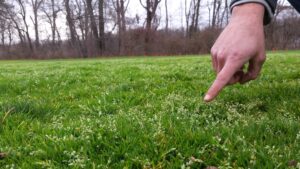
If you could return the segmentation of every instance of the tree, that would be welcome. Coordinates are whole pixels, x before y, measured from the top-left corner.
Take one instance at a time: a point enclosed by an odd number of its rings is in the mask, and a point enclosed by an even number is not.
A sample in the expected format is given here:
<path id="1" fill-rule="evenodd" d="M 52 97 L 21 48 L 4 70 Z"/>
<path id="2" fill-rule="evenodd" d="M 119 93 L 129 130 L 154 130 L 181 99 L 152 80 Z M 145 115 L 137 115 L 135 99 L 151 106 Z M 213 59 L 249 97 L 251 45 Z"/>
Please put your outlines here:
<path id="1" fill-rule="evenodd" d="M 60 39 L 60 35 L 57 26 L 57 20 L 59 12 L 63 11 L 62 10 L 61 7 L 57 1 L 58 0 L 45 0 L 44 3 L 44 7 L 43 5 L 42 10 L 45 15 L 47 19 L 47 22 L 50 24 L 52 37 L 52 44 L 55 45 L 57 37 Z"/>
<path id="2" fill-rule="evenodd" d="M 166 23 L 165 28 L 166 32 L 168 32 L 169 26 L 169 19 L 168 6 L 168 0 L 165 0 L 165 13 L 166 17 L 165 15 L 166 20 L 164 21 L 166 22 L 165 25 Z"/>
<path id="3" fill-rule="evenodd" d="M 12 9 L 11 8 L 4 0 L 0 0 L 0 26 L 1 42 L 3 47 L 4 47 L 8 45 L 8 52 L 12 42 L 12 22 L 9 18 L 9 16 L 8 11 Z"/>
<path id="4" fill-rule="evenodd" d="M 198 31 L 199 27 L 200 11 L 201 0 L 191 0 L 190 3 L 188 10 L 187 7 L 187 1 L 185 1 L 186 25 L 186 33 L 189 38 L 191 38 L 194 33 Z"/>
<path id="5" fill-rule="evenodd" d="M 71 11 L 72 11 L 70 7 L 70 0 L 64 0 L 64 4 L 66 12 L 66 18 L 69 29 L 69 31 L 71 39 L 71 44 L 74 46 L 77 41 L 77 35 L 75 26 L 73 17 L 72 17 L 73 15 Z"/>
<path id="6" fill-rule="evenodd" d="M 27 17 L 27 11 L 25 7 L 25 1 L 23 0 L 17 0 L 17 4 L 19 5 L 20 9 L 19 14 L 20 14 L 24 24 L 25 30 L 25 32 L 27 39 L 29 47 L 30 50 L 33 55 L 34 53 L 34 49 L 33 47 L 31 38 L 29 32 L 29 26 L 26 19 Z M 17 20 L 16 22 L 18 22 Z"/>
<path id="7" fill-rule="evenodd" d="M 152 30 L 152 23 L 156 16 L 156 12 L 159 4 L 161 1 L 162 0 L 146 0 L 146 1 L 145 5 L 142 1 L 143 0 L 139 0 L 142 6 L 146 11 L 146 28 L 145 43 L 145 53 L 148 54 L 149 54 L 150 51 L 149 46 L 150 38 Z"/>
<path id="8" fill-rule="evenodd" d="M 227 25 L 229 21 L 229 17 L 230 9 L 228 4 L 228 0 L 225 0 L 224 3 L 224 7 L 221 18 L 220 21 L 221 19 L 221 25 L 222 27 L 225 20 L 225 25 Z"/>
<path id="9" fill-rule="evenodd" d="M 114 0 L 113 3 L 117 16 L 118 35 L 118 43 L 119 55 L 123 55 L 125 50 L 125 45 L 126 23 L 126 18 L 125 14 L 127 10 L 128 5 L 130 1 L 128 0 L 126 3 L 126 0 Z M 127 3 L 127 5 L 124 4 Z"/>
<path id="10" fill-rule="evenodd" d="M 38 12 L 40 9 L 44 0 L 31 0 L 31 5 L 33 13 L 33 18 L 31 17 L 32 22 L 33 22 L 35 33 L 35 46 L 37 49 L 40 45 L 39 30 L 38 26 L 39 28 L 38 17 Z"/>
<path id="11" fill-rule="evenodd" d="M 213 4 L 211 5 L 213 5 L 212 14 L 212 18 L 211 27 L 214 28 L 219 25 L 219 20 L 220 22 L 219 17 L 221 5 L 221 3 L 222 5 L 221 0 L 213 0 Z"/>
<path id="12" fill-rule="evenodd" d="M 99 33 L 100 41 L 100 45 L 101 55 L 105 49 L 105 28 L 104 13 L 104 0 L 98 0 L 98 6 L 99 10 L 98 8 L 99 14 Z"/>
<path id="13" fill-rule="evenodd" d="M 89 16 L 91 25 L 92 34 L 96 44 L 97 44 L 97 48 L 101 51 L 102 50 L 101 47 L 102 47 L 101 45 L 101 41 L 99 37 L 98 30 L 94 14 L 94 12 L 92 4 L 92 0 L 86 0 L 87 6 L 87 12 Z"/>
<path id="14" fill-rule="evenodd" d="M 24 45 L 26 40 L 25 39 L 25 35 L 23 33 L 23 29 L 22 29 L 20 24 L 21 20 L 18 16 L 13 9 L 14 8 L 6 8 L 5 11 L 7 19 L 11 21 L 12 22 L 11 26 L 16 29 L 17 33 L 18 33 L 19 41 L 22 47 Z"/>
<path id="15" fill-rule="evenodd" d="M 198 31 L 199 21 L 200 10 L 200 6 L 201 0 L 192 0 L 192 19 L 191 24 L 189 29 L 191 30 L 189 32 L 191 37 L 192 33 L 194 33 Z"/>
<path id="16" fill-rule="evenodd" d="M 66 18 L 69 29 L 70 37 L 71 39 L 70 43 L 73 48 L 73 49 L 77 50 L 77 51 L 81 57 L 87 57 L 86 51 L 85 48 L 83 48 L 81 43 L 78 37 L 78 35 L 76 29 L 75 21 L 76 19 L 74 18 L 73 9 L 72 9 L 70 4 L 70 0 L 64 0 L 64 4 L 66 13 Z"/>
<path id="17" fill-rule="evenodd" d="M 6 2 L 5 4 L 4 0 L 0 0 L 0 16 L 4 14 L 5 14 Z"/>

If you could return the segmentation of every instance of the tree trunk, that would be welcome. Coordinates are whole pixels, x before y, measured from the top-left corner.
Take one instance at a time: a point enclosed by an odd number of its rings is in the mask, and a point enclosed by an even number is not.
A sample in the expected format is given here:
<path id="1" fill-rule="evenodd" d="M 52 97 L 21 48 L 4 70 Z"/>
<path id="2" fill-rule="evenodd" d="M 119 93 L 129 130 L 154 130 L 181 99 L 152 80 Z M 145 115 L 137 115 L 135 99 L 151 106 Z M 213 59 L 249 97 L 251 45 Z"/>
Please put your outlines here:
<path id="1" fill-rule="evenodd" d="M 68 25 L 70 33 L 71 41 L 71 43 L 74 47 L 76 43 L 77 42 L 75 26 L 73 20 L 72 16 L 69 2 L 71 0 L 65 0 L 66 17 L 66 18 Z"/>
<path id="2" fill-rule="evenodd" d="M 24 38 L 24 34 L 23 36 L 22 31 L 19 25 L 19 22 L 17 22 L 12 14 L 10 14 L 10 18 L 14 24 L 14 28 L 17 30 L 20 42 L 20 43 L 23 47 L 25 41 Z"/>
<path id="3" fill-rule="evenodd" d="M 125 5 L 125 1 L 123 0 L 121 0 L 121 10 L 122 8 L 121 13 L 121 40 L 120 38 L 121 44 L 121 54 L 124 54 L 125 50 L 126 34 L 126 18 L 125 14 L 127 9 L 126 9 Z"/>
<path id="4" fill-rule="evenodd" d="M 165 15 L 166 19 L 166 24 L 165 28 L 166 32 L 168 32 L 169 26 L 169 20 L 168 7 L 168 2 L 169 1 L 165 0 L 165 4 L 166 16 Z"/>
<path id="5" fill-rule="evenodd" d="M 219 15 L 221 4 L 221 0 L 214 0 L 213 3 L 212 23 L 211 27 L 213 28 L 217 28 L 216 27 L 219 23 Z"/>
<path id="6" fill-rule="evenodd" d="M 85 12 L 84 17 L 85 22 L 84 25 L 85 39 L 86 41 L 88 39 L 90 26 L 89 25 L 89 17 L 87 12 Z M 87 9 L 84 10 L 87 11 Z"/>
<path id="7" fill-rule="evenodd" d="M 195 19 L 194 32 L 198 31 L 199 26 L 199 22 L 200 10 L 200 6 L 201 0 L 197 0 L 196 7 L 196 9 L 195 14 L 196 12 L 195 16 L 196 14 Z"/>
<path id="8" fill-rule="evenodd" d="M 3 22 L 1 25 L 1 41 L 3 48 L 5 45 L 5 28 Z"/>
<path id="9" fill-rule="evenodd" d="M 156 14 L 156 11 L 158 6 L 161 1 L 162 0 L 146 0 L 146 4 L 145 6 L 142 2 L 142 0 L 140 0 L 140 4 L 143 6 L 146 11 L 147 14 L 146 19 L 146 32 L 144 41 L 145 43 L 145 54 L 148 55 L 150 54 L 150 45 L 152 29 L 152 23 L 154 18 Z"/>
<path id="10" fill-rule="evenodd" d="M 99 12 L 99 30 L 100 46 L 101 54 L 103 54 L 105 49 L 105 28 L 104 13 L 104 0 L 99 0 L 99 5 L 98 3 L 99 10 L 98 8 Z"/>
<path id="11" fill-rule="evenodd" d="M 97 46 L 98 50 L 102 51 L 100 50 L 102 50 L 101 47 L 101 41 L 99 37 L 98 32 L 97 26 L 94 15 L 92 4 L 92 0 L 86 0 L 87 6 L 87 11 L 89 15 L 91 25 L 91 29 L 93 34 L 93 37 L 95 41 L 95 43 Z"/>
<path id="12" fill-rule="evenodd" d="M 26 18 L 26 10 L 24 4 L 25 3 L 21 0 L 19 0 L 17 1 L 20 6 L 21 10 L 20 13 L 22 17 L 23 22 L 25 27 L 25 32 L 27 39 L 29 47 L 31 54 L 35 55 L 34 54 L 34 49 L 33 47 L 31 38 L 29 34 L 29 28 Z"/>
<path id="13" fill-rule="evenodd" d="M 40 8 L 43 2 L 43 0 L 31 0 L 31 2 L 33 13 L 33 18 L 34 16 L 33 20 L 31 17 L 34 26 L 35 36 L 35 47 L 38 48 L 39 48 L 40 44 L 39 35 L 39 30 L 38 15 L 38 11 Z"/>
<path id="14" fill-rule="evenodd" d="M 87 57 L 86 50 L 82 47 L 81 43 L 78 38 L 77 31 L 76 33 L 76 28 L 74 23 L 70 6 L 70 0 L 65 0 L 66 17 L 66 18 L 69 28 L 71 40 L 71 45 L 74 49 L 78 51 L 79 55 L 82 57 Z"/>
<path id="15" fill-rule="evenodd" d="M 185 16 L 186 24 L 185 22 L 186 26 L 186 36 L 189 36 L 189 32 L 190 28 L 189 29 L 190 21 L 190 14 L 191 10 L 190 9 L 190 5 L 188 9 L 188 5 L 187 0 L 185 0 Z"/>
<path id="16" fill-rule="evenodd" d="M 127 9 L 126 9 L 125 5 L 125 1 L 123 0 L 116 0 L 115 4 L 114 4 L 117 15 L 117 19 L 118 33 L 118 43 L 119 55 L 123 55 L 125 52 L 125 43 L 126 25 L 126 18 L 125 14 Z"/>
<path id="17" fill-rule="evenodd" d="M 52 25 L 51 29 L 52 33 L 52 41 L 53 45 L 55 45 L 56 37 L 56 28 L 57 26 L 56 27 L 57 12 L 59 12 L 55 10 L 55 4 L 54 0 L 51 0 L 52 14 Z"/>
<path id="18" fill-rule="evenodd" d="M 213 0 L 213 4 L 212 17 L 212 23 L 211 27 L 214 28 L 216 24 L 216 6 L 217 0 Z"/>
<path id="19" fill-rule="evenodd" d="M 200 8 L 201 0 L 192 0 L 190 5 L 189 14 L 191 14 L 191 24 L 187 26 L 189 26 L 188 37 L 191 38 L 194 33 L 198 31 L 199 27 Z"/>
<path id="20" fill-rule="evenodd" d="M 40 45 L 39 34 L 38 24 L 37 11 L 34 11 L 34 21 L 35 35 L 35 44 L 36 48 L 39 48 Z"/>

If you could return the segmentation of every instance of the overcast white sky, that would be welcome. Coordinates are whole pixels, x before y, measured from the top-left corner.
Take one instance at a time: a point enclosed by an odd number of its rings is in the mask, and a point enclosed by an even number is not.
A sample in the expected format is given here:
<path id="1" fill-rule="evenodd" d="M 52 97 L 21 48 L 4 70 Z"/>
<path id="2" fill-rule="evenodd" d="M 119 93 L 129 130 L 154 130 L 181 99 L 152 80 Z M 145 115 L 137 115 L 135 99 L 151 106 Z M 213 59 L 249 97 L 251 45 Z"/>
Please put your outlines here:
<path id="1" fill-rule="evenodd" d="M 181 22 L 185 23 L 185 16 L 184 18 L 185 12 L 185 0 L 167 0 L 168 2 L 168 9 L 169 17 L 170 27 L 182 27 Z M 143 17 L 145 17 L 145 11 L 140 4 L 139 0 L 131 0 L 129 5 L 128 14 L 130 16 L 134 16 L 137 14 Z M 206 4 L 213 1 L 211 0 L 202 0 L 201 7 L 202 5 L 202 10 L 201 15 L 202 19 L 200 24 L 207 23 L 208 19 L 207 17 L 208 15 L 208 11 L 205 6 L 208 5 Z M 159 7 L 158 11 L 157 11 L 159 16 L 161 16 L 161 26 L 164 26 L 165 18 L 165 0 L 162 0 Z M 187 0 L 187 4 L 188 6 L 191 0 Z M 144 19 L 146 18 L 141 18 Z"/>
<path id="2" fill-rule="evenodd" d="M 169 26 L 173 28 L 180 28 L 180 27 L 185 25 L 185 0 L 167 0 L 168 2 L 169 18 Z M 135 17 L 136 15 L 140 16 L 141 21 L 141 25 L 144 21 L 146 16 L 144 8 L 141 6 L 139 0 L 130 0 L 129 7 L 126 15 L 130 17 Z M 200 19 L 200 27 L 203 26 L 207 25 L 209 13 L 207 8 L 207 4 L 212 2 L 212 0 L 202 0 L 201 4 Z M 40 31 L 42 38 L 43 39 L 47 38 L 46 35 L 51 35 L 50 31 L 49 26 L 44 20 L 40 19 Z M 165 22 L 165 0 L 162 0 L 158 9 L 158 15 L 161 16 L 161 21 L 160 26 L 164 28 Z M 58 26 L 62 29 L 59 29 L 65 32 L 61 32 L 62 37 L 64 35 L 67 30 L 68 33 L 68 30 L 66 24 L 65 17 L 64 14 L 59 20 Z M 30 24 L 31 30 L 33 30 L 29 33 L 34 37 L 33 27 L 31 23 L 32 23 L 28 16 L 28 21 Z M 111 27 L 108 23 L 107 27 L 107 31 L 111 31 Z M 187 1 L 188 6 L 191 0 L 187 0 Z"/>
<path id="3" fill-rule="evenodd" d="M 168 1 L 168 7 L 169 15 L 170 27 L 182 27 L 181 23 L 183 20 L 183 25 L 185 22 L 185 16 L 184 18 L 185 10 L 185 1 L 187 1 L 187 5 L 189 5 L 191 0 L 167 0 Z M 140 16 L 145 17 L 145 11 L 140 4 L 139 0 L 130 0 L 130 2 L 128 12 L 128 16 L 134 16 L 137 14 Z M 202 0 L 201 3 L 201 7 L 200 16 L 201 14 L 200 22 L 200 26 L 205 26 L 208 22 L 209 10 L 208 12 L 207 4 L 212 3 L 213 0 Z M 161 26 L 164 26 L 165 16 L 165 0 L 161 0 L 163 1 L 161 2 L 158 10 L 158 14 L 162 17 L 161 20 Z M 285 1 L 286 4 L 287 0 L 283 0 Z M 144 19 L 146 18 L 141 18 Z"/>
<path id="4" fill-rule="evenodd" d="M 185 24 L 184 10 L 185 6 L 185 0 L 166 0 L 168 1 L 169 23 L 169 27 L 174 27 L 178 28 L 185 25 L 181 23 Z M 141 21 L 140 26 L 142 26 L 146 16 L 145 10 L 141 5 L 139 1 L 140 0 L 130 0 L 127 13 L 126 16 L 129 17 L 135 17 L 136 15 L 140 16 Z M 213 1 L 211 0 L 202 0 L 202 12 L 201 16 L 200 25 L 202 25 L 208 22 L 208 12 L 204 6 L 210 1 Z M 164 27 L 165 23 L 165 0 L 162 0 L 157 11 L 158 15 L 161 16 L 161 21 L 159 26 Z M 50 31 L 49 26 L 47 23 L 42 20 L 39 21 L 43 23 L 41 25 L 40 23 L 40 28 L 41 36 L 43 36 L 42 39 L 46 38 L 45 35 L 51 35 Z M 59 17 L 58 25 L 61 29 L 59 30 L 68 31 L 68 29 L 66 25 L 66 21 L 64 17 L 60 18 Z M 30 25 L 32 31 L 30 31 L 31 36 L 34 37 L 34 35 L 32 23 L 29 16 L 28 17 L 28 21 Z M 106 28 L 107 31 L 111 31 L 112 27 L 112 25 L 108 24 L 107 23 Z M 187 4 L 189 4 L 191 0 L 187 0 Z M 62 31 L 61 35 L 63 36 L 64 34 Z"/>

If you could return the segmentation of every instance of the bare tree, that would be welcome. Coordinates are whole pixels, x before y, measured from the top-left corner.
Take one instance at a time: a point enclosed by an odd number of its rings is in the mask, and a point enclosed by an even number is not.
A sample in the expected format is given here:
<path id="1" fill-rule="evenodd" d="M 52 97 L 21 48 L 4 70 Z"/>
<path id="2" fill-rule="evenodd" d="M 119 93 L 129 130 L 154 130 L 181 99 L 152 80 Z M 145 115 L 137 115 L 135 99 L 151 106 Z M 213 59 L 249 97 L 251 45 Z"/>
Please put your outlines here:
<path id="1" fill-rule="evenodd" d="M 35 46 L 37 49 L 40 45 L 39 30 L 38 15 L 38 12 L 40 9 L 44 0 L 31 0 L 31 5 L 33 13 L 33 18 L 31 17 L 32 22 L 33 22 L 35 33 Z"/>
<path id="2" fill-rule="evenodd" d="M 5 9 L 7 6 L 7 4 L 3 1 L 5 0 L 0 0 L 0 16 L 4 14 L 5 14 Z"/>
<path id="3" fill-rule="evenodd" d="M 70 43 L 73 48 L 73 49 L 77 50 L 78 54 L 82 57 L 87 57 L 86 51 L 84 47 L 82 45 L 78 37 L 78 35 L 76 29 L 75 20 L 73 12 L 71 11 L 75 10 L 71 8 L 70 4 L 70 0 L 64 0 L 64 4 L 66 12 L 66 18 L 69 29 L 70 37 L 71 42 Z"/>
<path id="4" fill-rule="evenodd" d="M 6 5 L 5 5 L 3 0 L 0 0 L 0 30 L 2 45 L 4 45 L 5 37 L 6 25 L 7 23 L 5 22 L 7 22 L 5 10 L 6 6 L 5 8 Z"/>
<path id="5" fill-rule="evenodd" d="M 216 28 L 216 26 L 218 26 L 220 19 L 219 21 L 219 17 L 221 6 L 221 0 L 213 0 L 213 4 L 211 5 L 213 5 L 212 14 L 212 21 L 211 26 L 212 28 Z"/>
<path id="6" fill-rule="evenodd" d="M 191 7 L 191 2 L 188 8 L 188 2 L 189 1 L 185 0 L 185 16 L 186 24 L 185 22 L 186 26 L 185 24 L 186 28 L 186 35 L 190 34 L 189 33 L 189 24 L 190 20 L 191 10 L 190 11 Z"/>
<path id="7" fill-rule="evenodd" d="M 170 24 L 171 15 L 170 6 L 173 1 L 167 0 L 141 0 L 137 1 L 146 14 L 133 13 L 133 16 L 129 15 L 127 8 L 132 1 L 128 0 L 0 0 L 0 58 L 20 58 L 37 57 L 41 58 L 76 57 L 83 57 L 103 55 L 119 55 L 166 54 L 170 55 L 177 54 L 194 54 L 199 52 L 204 53 L 209 52 L 210 49 L 218 35 L 227 23 L 230 13 L 229 4 L 230 0 L 212 0 L 208 1 L 200 0 L 180 0 L 180 15 L 181 27 L 177 28 Z M 281 49 L 299 49 L 300 45 L 299 16 L 293 8 L 282 0 L 278 0 L 277 7 L 273 21 L 266 28 L 266 48 L 274 50 Z M 163 25 L 159 26 L 161 18 L 165 19 Z M 42 24 L 46 24 L 44 30 L 42 30 Z M 164 13 L 160 13 L 160 9 L 164 9 Z M 207 24 L 201 20 L 209 20 Z M 208 14 L 207 11 L 203 8 L 208 8 Z M 66 25 L 62 25 L 65 21 Z M 144 26 L 140 27 L 142 23 Z"/>
<path id="8" fill-rule="evenodd" d="M 162 0 L 146 0 L 146 1 L 145 5 L 142 1 L 143 0 L 139 0 L 140 2 L 140 3 L 146 11 L 146 27 L 145 44 L 145 53 L 148 54 L 149 54 L 150 51 L 149 46 L 150 38 L 152 29 L 152 23 L 156 16 L 156 12 L 159 4 L 161 1 Z"/>
<path id="9" fill-rule="evenodd" d="M 1 19 L 0 25 L 1 43 L 2 46 L 5 46 L 5 39 L 6 25 L 6 23 L 7 25 L 6 20 L 3 20 Z"/>
<path id="10" fill-rule="evenodd" d="M 127 10 L 129 2 L 131 1 L 127 0 L 114 0 L 113 3 L 117 16 L 118 35 L 118 43 L 119 55 L 123 55 L 125 51 L 125 44 L 126 36 L 125 38 L 126 30 L 126 18 L 125 14 Z M 125 4 L 126 3 L 128 4 Z"/>
<path id="11" fill-rule="evenodd" d="M 29 32 L 29 26 L 26 19 L 27 17 L 27 11 L 25 7 L 25 1 L 23 0 L 17 0 L 17 2 L 20 8 L 19 14 L 20 14 L 24 24 L 25 28 L 25 32 L 27 39 L 29 47 L 30 50 L 32 54 L 34 54 L 34 50 L 31 38 Z"/>
<path id="12" fill-rule="evenodd" d="M 57 35 L 60 40 L 60 35 L 57 26 L 57 20 L 59 12 L 63 11 L 62 10 L 61 7 L 57 1 L 55 3 L 55 0 L 45 0 L 44 5 L 42 9 L 42 10 L 45 15 L 47 19 L 47 22 L 50 24 L 52 37 L 52 44 L 55 45 L 57 37 Z"/>
<path id="13" fill-rule="evenodd" d="M 168 6 L 168 0 L 165 0 L 165 10 L 166 14 L 165 12 L 166 17 L 165 15 L 166 20 L 164 21 L 166 22 L 165 25 L 166 23 L 165 28 L 166 32 L 168 32 L 169 26 L 169 19 Z"/>
<path id="14" fill-rule="evenodd" d="M 13 37 L 12 37 L 14 32 L 13 29 L 12 22 L 9 22 L 7 26 L 7 30 L 8 40 L 8 50 L 9 52 L 12 45 L 13 39 Z"/>
<path id="15" fill-rule="evenodd" d="M 21 23 L 20 19 L 21 20 L 12 8 L 6 8 L 5 12 L 7 16 L 6 16 L 8 20 L 9 20 L 13 23 L 12 24 L 11 26 L 16 29 L 17 33 L 18 33 L 19 41 L 22 46 L 25 44 L 25 37 L 23 33 L 24 32 L 22 28 L 21 29 L 20 21 Z"/>
<path id="16" fill-rule="evenodd" d="M 105 28 L 104 13 L 104 0 L 98 0 L 98 6 L 99 10 L 98 8 L 99 14 L 99 30 L 100 44 L 100 48 L 102 54 L 105 49 Z"/>
<path id="17" fill-rule="evenodd" d="M 186 3 L 185 7 L 186 19 L 186 26 L 187 28 L 186 33 L 190 39 L 191 36 L 192 38 L 192 34 L 198 31 L 199 27 L 200 11 L 201 0 L 191 0 L 190 3 L 188 10 L 187 7 L 187 1 L 184 3 Z"/>
<path id="18" fill-rule="evenodd" d="M 201 0 L 193 0 L 192 3 L 193 4 L 192 11 L 193 9 L 192 14 L 192 19 L 190 27 L 190 34 L 191 34 L 198 31 L 199 21 L 200 10 L 200 6 Z"/>
<path id="19" fill-rule="evenodd" d="M 220 21 L 221 19 L 221 25 L 222 27 L 225 20 L 225 25 L 227 25 L 229 21 L 229 17 L 230 9 L 228 4 L 228 0 L 224 0 L 224 7 L 221 18 Z"/>
<path id="20" fill-rule="evenodd" d="M 90 27 L 89 13 L 88 14 L 87 4 L 85 0 L 75 0 L 75 6 L 76 10 L 74 11 L 75 15 L 75 17 L 77 21 L 78 22 L 76 26 L 80 30 L 81 34 L 81 38 L 78 38 L 81 40 L 86 42 L 88 40 Z"/>
<path id="21" fill-rule="evenodd" d="M 95 18 L 94 13 L 92 2 L 92 0 L 86 0 L 87 7 L 87 11 L 90 19 L 91 27 L 92 32 L 94 40 L 95 40 L 95 44 L 97 44 L 97 49 L 98 47 L 101 52 L 101 41 L 99 37 L 98 30 Z"/>
<path id="22" fill-rule="evenodd" d="M 287 22 L 282 20 L 286 18 L 279 17 L 281 13 L 287 13 L 292 10 L 290 6 L 287 6 L 285 5 L 283 0 L 279 0 L 277 3 L 277 7 L 275 12 L 273 22 L 266 27 L 267 32 L 266 30 L 267 35 L 266 37 L 268 42 L 267 45 L 269 48 L 274 49 L 284 46 L 286 46 L 288 39 L 293 39 L 289 36 L 288 36 L 291 29 L 284 29 L 287 27 L 294 27 L 291 25 L 287 25 L 291 23 L 288 23 L 290 22 L 284 23 Z M 282 31 L 284 32 L 285 36 L 281 36 Z M 283 39 L 286 39 L 286 40 L 283 41 Z M 288 18 L 289 20 L 291 19 L 289 18 Z M 287 37 L 287 39 L 286 38 L 283 37 Z"/>
<path id="23" fill-rule="evenodd" d="M 69 29 L 69 31 L 71 39 L 71 43 L 74 45 L 75 42 L 77 42 L 77 35 L 75 26 L 73 17 L 71 16 L 73 16 L 72 11 L 70 7 L 70 0 L 64 0 L 64 2 L 66 13 L 66 18 Z"/>

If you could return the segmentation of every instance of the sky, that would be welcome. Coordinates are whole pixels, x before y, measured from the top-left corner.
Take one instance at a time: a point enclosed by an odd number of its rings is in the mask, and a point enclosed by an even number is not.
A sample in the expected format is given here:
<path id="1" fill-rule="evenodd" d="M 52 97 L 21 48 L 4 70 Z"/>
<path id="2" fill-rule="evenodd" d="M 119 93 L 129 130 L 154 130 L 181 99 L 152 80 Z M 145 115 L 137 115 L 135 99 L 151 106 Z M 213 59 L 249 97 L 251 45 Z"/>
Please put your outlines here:
<path id="1" fill-rule="evenodd" d="M 168 2 L 169 23 L 169 27 L 172 28 L 179 28 L 183 26 L 185 26 L 181 24 L 185 24 L 184 9 L 185 0 L 167 0 Z M 141 21 L 139 26 L 143 26 L 143 24 L 145 20 L 146 15 L 145 10 L 141 5 L 139 1 L 140 0 L 131 0 L 129 1 L 128 10 L 125 16 L 133 18 L 137 15 L 140 16 Z M 51 37 L 50 36 L 51 32 L 48 22 L 47 24 L 44 20 L 40 20 L 41 24 L 40 25 L 40 33 L 41 39 L 45 39 L 49 38 L 47 36 Z M 157 10 L 157 15 L 161 16 L 160 27 L 161 28 L 165 26 L 165 0 L 162 0 Z M 58 19 L 58 24 L 59 30 L 62 30 L 61 34 L 63 39 L 65 39 L 64 35 L 68 30 L 66 23 L 65 17 L 64 15 Z M 205 13 L 209 13 L 206 11 L 204 12 L 205 8 L 203 7 L 203 13 L 201 16 L 201 20 L 200 25 L 203 24 L 207 23 L 208 20 L 206 16 L 205 18 Z M 34 37 L 34 32 L 32 22 L 30 18 L 30 16 L 28 16 L 28 22 L 31 29 L 30 33 L 31 37 Z M 113 26 L 111 25 L 113 24 L 107 24 L 106 27 L 106 31 L 111 31 Z M 202 0 L 202 6 L 203 6 L 208 2 L 206 1 L 213 1 L 211 0 Z M 189 4 L 191 0 L 186 0 L 188 4 Z M 29 10 L 29 14 L 31 14 L 30 9 L 27 10 Z"/>
<path id="2" fill-rule="evenodd" d="M 170 27 L 177 28 L 184 26 L 182 23 L 185 24 L 185 16 L 184 18 L 185 12 L 185 1 L 186 1 L 188 6 L 192 0 L 167 0 L 168 5 L 169 17 Z M 207 4 L 211 4 L 213 0 L 201 0 L 200 19 L 200 28 L 207 25 L 209 21 L 208 16 L 209 18 L 209 12 L 207 6 Z M 141 16 L 145 17 L 145 11 L 140 4 L 140 0 L 130 0 L 130 2 L 128 12 L 128 16 L 134 16 L 137 14 Z M 157 11 L 160 16 L 162 16 L 161 21 L 161 27 L 164 27 L 165 19 L 165 2 L 166 0 L 162 0 L 159 7 L 158 11 Z M 285 4 L 288 4 L 287 0 L 283 0 Z M 141 18 L 144 19 L 145 21 L 145 18 Z M 144 1 L 146 0 L 141 0 Z M 225 0 L 220 0 L 223 1 Z"/>
<path id="3" fill-rule="evenodd" d="M 185 26 L 185 1 L 189 4 L 191 0 L 168 0 L 169 22 L 169 27 L 174 28 L 179 28 L 183 26 Z M 127 17 L 135 17 L 136 15 L 140 16 L 141 20 L 141 22 L 139 26 L 143 26 L 144 21 L 146 16 L 145 10 L 141 5 L 139 1 L 140 0 L 130 0 L 129 7 L 128 5 Z M 207 8 L 207 4 L 212 2 L 212 0 L 202 0 L 201 4 L 200 17 L 200 28 L 207 25 L 209 18 L 208 20 L 209 13 Z M 40 31 L 41 39 L 45 39 L 51 34 L 49 24 L 44 21 L 46 20 L 40 19 L 41 24 L 40 25 Z M 162 0 L 157 11 L 157 14 L 162 17 L 161 18 L 160 24 L 160 28 L 163 28 L 165 25 L 165 0 Z M 65 17 L 63 14 L 63 16 L 59 18 L 58 23 L 59 30 L 62 30 L 61 34 L 63 39 L 67 38 L 63 36 L 68 30 L 66 23 Z M 30 28 L 31 32 L 30 30 L 31 37 L 34 37 L 34 33 L 33 29 L 32 22 L 29 16 L 28 17 L 28 21 Z M 112 28 L 112 24 L 107 24 L 106 26 L 106 30 L 111 32 Z M 141 0 L 144 1 L 146 0 Z"/>
<path id="4" fill-rule="evenodd" d="M 191 0 L 167 0 L 168 3 L 168 9 L 169 17 L 170 27 L 174 27 L 176 28 L 184 26 L 182 23 L 185 24 L 185 16 L 184 18 L 185 12 L 185 1 L 187 1 L 188 6 Z M 128 11 L 128 15 L 130 16 L 134 16 L 137 14 L 141 16 L 145 17 L 145 11 L 140 4 L 139 0 L 130 0 L 129 8 Z M 208 14 L 208 10 L 204 7 L 207 3 L 213 1 L 211 0 L 202 0 L 201 7 L 202 5 L 202 14 L 201 16 L 200 25 L 208 22 L 208 17 L 207 19 Z M 162 0 L 159 7 L 157 12 L 159 16 L 162 16 L 161 21 L 161 26 L 164 26 L 165 20 L 165 2 L 166 0 Z M 145 21 L 145 18 L 141 18 L 144 19 Z"/>

